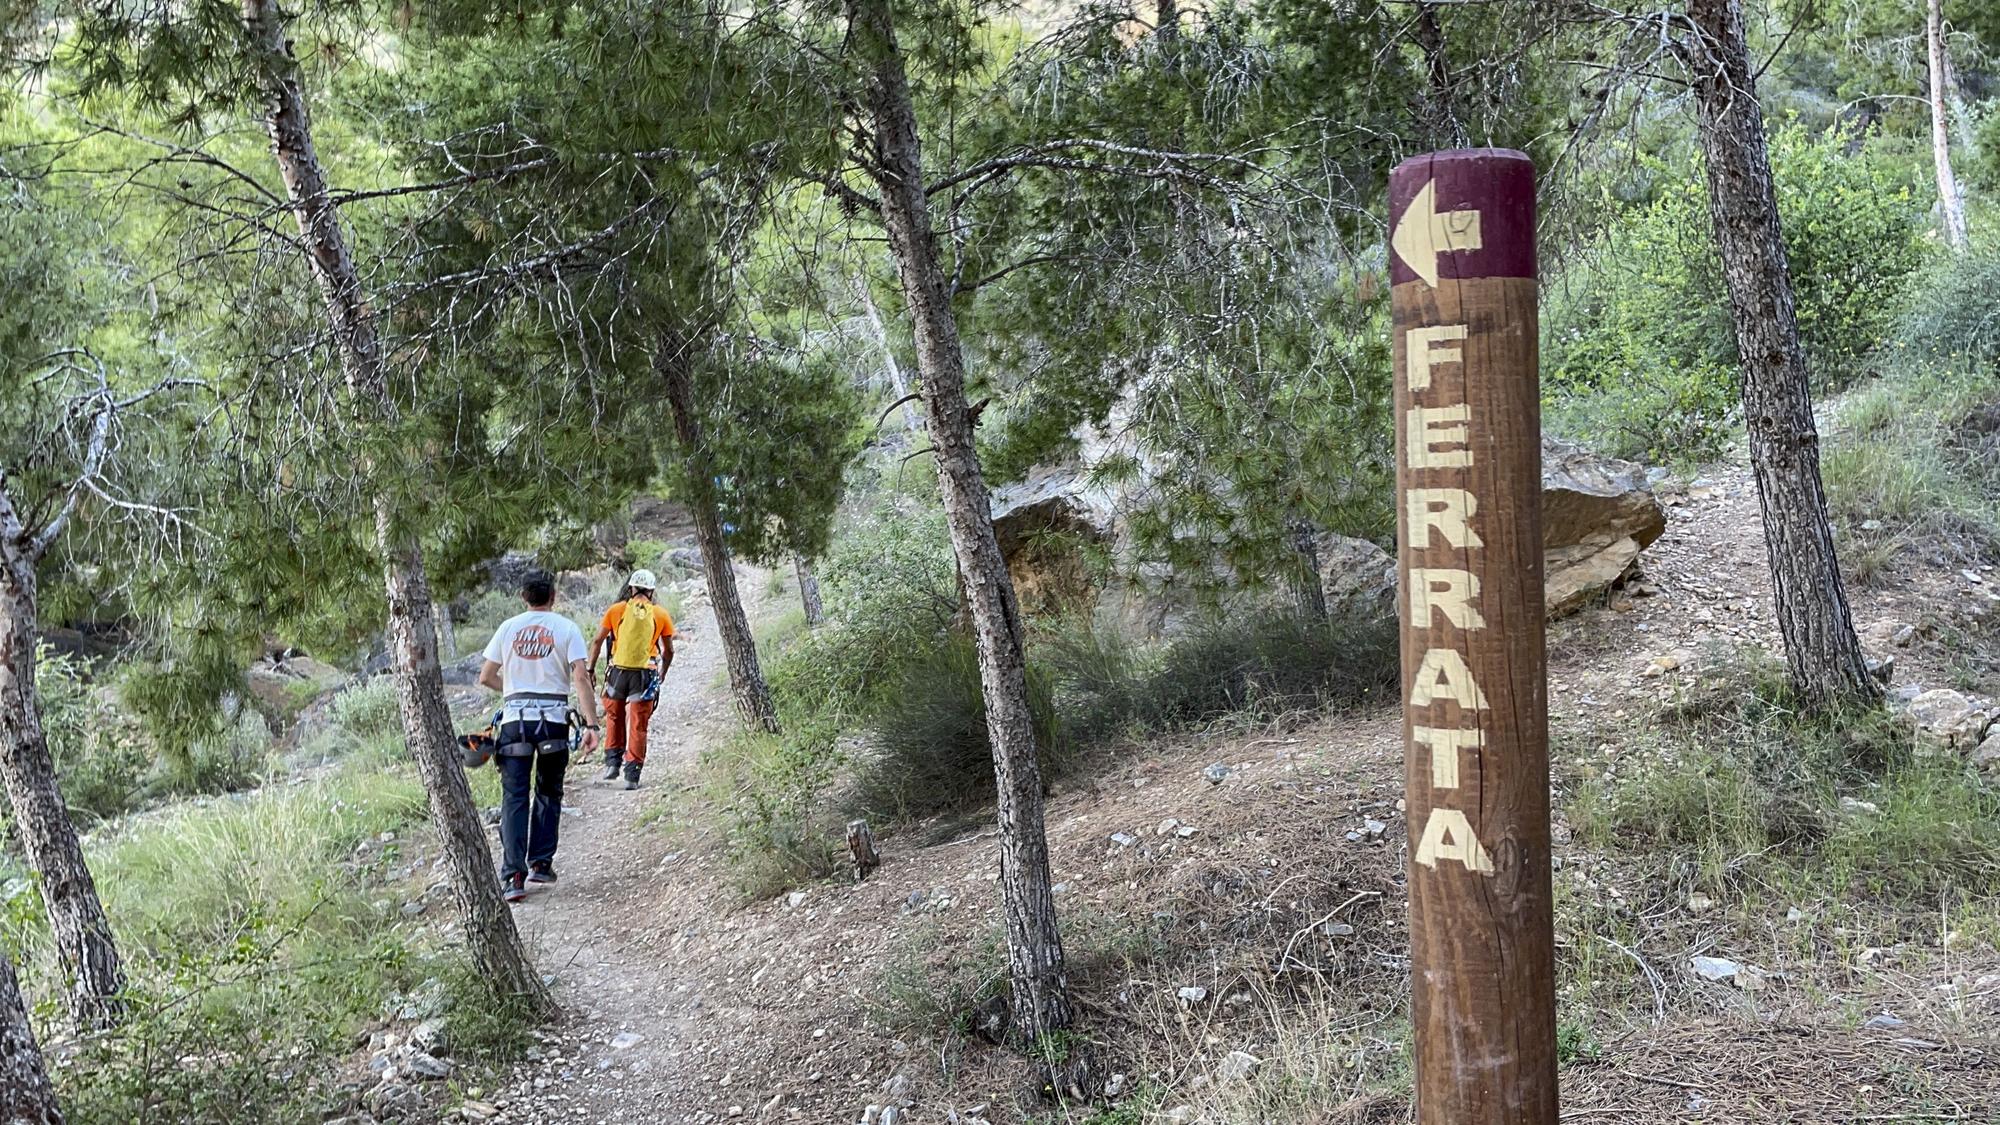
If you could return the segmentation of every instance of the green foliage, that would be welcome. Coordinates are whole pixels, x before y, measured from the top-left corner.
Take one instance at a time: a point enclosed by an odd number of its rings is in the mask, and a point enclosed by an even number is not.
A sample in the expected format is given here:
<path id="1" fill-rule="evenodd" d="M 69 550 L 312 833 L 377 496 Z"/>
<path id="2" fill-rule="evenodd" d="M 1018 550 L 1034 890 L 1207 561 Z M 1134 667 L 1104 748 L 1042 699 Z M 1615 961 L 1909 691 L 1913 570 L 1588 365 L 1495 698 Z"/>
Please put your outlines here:
<path id="1" fill-rule="evenodd" d="M 844 758 L 824 724 L 814 724 L 812 716 L 783 715 L 790 720 L 782 736 L 743 728 L 705 754 L 700 764 L 704 788 L 723 820 L 734 883 L 747 900 L 769 899 L 803 883 L 828 876 L 836 869 L 840 824 L 822 800 Z"/>
<path id="2" fill-rule="evenodd" d="M 153 763 L 150 749 L 141 732 L 123 719 L 118 709 L 103 699 L 74 660 L 44 647 L 37 651 L 36 680 L 43 729 L 65 799 L 73 814 L 108 820 L 137 806 Z"/>
<path id="3" fill-rule="evenodd" d="M 377 676 L 345 690 L 334 696 L 329 704 L 328 719 L 330 724 L 351 738 L 363 740 L 389 732 L 400 732 L 400 714 L 395 685 L 391 677 Z"/>
<path id="4" fill-rule="evenodd" d="M 422 789 L 409 775 L 363 767 L 230 800 L 184 803 L 90 842 L 87 858 L 127 959 L 132 1017 L 113 1033 L 84 1040 L 60 1061 L 54 1076 L 71 1120 L 111 1125 L 168 1113 L 174 1120 L 282 1123 L 313 1119 L 342 1102 L 336 1089 L 358 1028 L 378 1018 L 389 999 L 433 975 L 462 995 L 476 995 L 462 961 L 430 954 L 374 906 L 381 878 L 401 860 L 401 843 L 379 843 L 383 832 L 407 832 L 423 815 Z M 52 1019 L 58 977 L 30 882 L 0 910 L 0 944 L 20 960 L 29 993 Z M 466 1053 L 502 1045 L 498 1032 L 481 1037 L 467 1031 Z M 484 1000 L 461 1007 L 494 1009 Z"/>
<path id="5" fill-rule="evenodd" d="M 1967 253 L 1938 257 L 1911 290 L 1911 301 L 1899 334 L 1905 346 L 1923 356 L 1943 363 L 1993 366 L 2000 363 L 2000 250 L 1977 246 Z M 1994 114 L 1994 121 L 2000 124 L 2000 113 Z"/>
<path id="6" fill-rule="evenodd" d="M 1313 621 L 1288 610 L 1263 610 L 1210 620 L 1181 637 L 1149 649 L 1088 621 L 1069 621 L 1049 631 L 1035 649 L 1059 685 L 1060 710 L 1067 728 L 1079 739 L 1094 742 L 1119 734 L 1152 732 L 1208 722 L 1227 715 L 1264 716 L 1308 708 L 1352 706 L 1383 696 L 1398 676 L 1395 622 Z"/>
<path id="7" fill-rule="evenodd" d="M 968 1032 L 962 1023 L 976 1006 L 1005 991 L 1008 979 L 1004 934 L 996 928 L 986 930 L 969 943 L 946 941 L 939 925 L 930 922 L 910 932 L 883 954 L 864 997 L 872 1021 L 892 1034 Z"/>
<path id="8" fill-rule="evenodd" d="M 1708 218 L 1706 190 L 1697 160 L 1673 167 L 1666 156 L 1638 156 L 1660 181 L 1651 199 L 1614 214 L 1598 246 L 1574 262 L 1548 290 L 1543 335 L 1547 411 L 1552 426 L 1612 454 L 1658 461 L 1702 461 L 1717 456 L 1733 430 L 1739 375 L 1733 323 Z M 1816 379 L 1836 387 L 1854 378 L 1869 355 L 1889 337 L 1906 288 L 1924 259 L 1923 225 L 1926 211 L 1910 164 L 1865 143 L 1850 153 L 1854 138 L 1837 129 L 1814 135 L 1796 123 L 1772 130 L 1771 155 L 1802 337 Z"/>
<path id="9" fill-rule="evenodd" d="M 121 693 L 96 682 L 76 660 L 43 647 L 37 653 L 37 686 L 44 732 L 66 803 L 76 818 L 108 821 L 166 796 L 234 791 L 253 783 L 265 768 L 271 745 L 270 730 L 253 708 L 240 707 L 234 719 L 184 739 L 162 740 L 142 716 L 131 714 L 121 703 Z"/>
<path id="10" fill-rule="evenodd" d="M 955 576 L 941 509 L 889 500 L 858 518 L 852 532 L 837 541 L 820 576 L 827 620 L 766 661 L 772 691 L 789 723 L 797 716 L 817 715 L 836 725 L 850 725 L 890 703 L 902 654 L 936 645 L 958 610 Z"/>
<path id="11" fill-rule="evenodd" d="M 2000 368 L 1960 356 L 1932 359 L 1913 345 L 1885 355 L 1886 376 L 1841 403 L 1836 437 L 1822 456 L 1822 471 L 1831 506 L 1845 534 L 1862 547 L 1849 565 L 1882 557 L 1880 568 L 1907 551 L 1934 563 L 1969 563 L 2000 556 L 2000 509 L 1992 500 L 2000 490 Z"/>
<path id="12" fill-rule="evenodd" d="M 857 764 L 852 801 L 861 813 L 909 821 L 940 812 L 960 810 L 992 798 L 994 791 L 993 761 L 977 653 L 972 638 L 955 633 L 928 647 L 905 651 L 898 660 L 889 702 L 866 720 L 871 754 Z M 1030 660 L 1025 682 L 1042 774 L 1048 782 L 1061 777 L 1075 761 L 1055 708 L 1055 685 L 1045 669 Z"/>
<path id="13" fill-rule="evenodd" d="M 1696 884 L 1714 893 L 1743 892 L 1763 884 L 1836 899 L 1863 894 L 1892 907 L 1933 910 L 1941 893 L 1988 897 L 2000 888 L 2000 799 L 1957 759 L 1917 756 L 1908 729 L 1880 710 L 1819 717 L 1796 706 L 1780 669 L 1765 661 L 1721 666 L 1664 724 L 1630 740 L 1615 776 L 1592 772 L 1579 788 L 1567 816 L 1584 843 L 1613 852 L 1657 854 L 1663 848 L 1692 869 Z"/>

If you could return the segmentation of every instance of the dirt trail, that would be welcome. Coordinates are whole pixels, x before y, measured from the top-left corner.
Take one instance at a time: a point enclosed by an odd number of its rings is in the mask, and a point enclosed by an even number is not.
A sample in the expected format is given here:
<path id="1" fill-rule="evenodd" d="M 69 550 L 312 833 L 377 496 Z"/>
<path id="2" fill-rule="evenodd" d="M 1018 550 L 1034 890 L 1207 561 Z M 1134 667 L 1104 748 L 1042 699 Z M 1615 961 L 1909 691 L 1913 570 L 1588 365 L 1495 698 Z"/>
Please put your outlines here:
<path id="1" fill-rule="evenodd" d="M 702 1062 L 686 1048 L 698 1024 L 719 1018 L 707 1000 L 704 977 L 688 971 L 683 949 L 724 911 L 701 859 L 672 852 L 669 834 L 649 830 L 639 821 L 660 806 L 663 790 L 689 785 L 698 756 L 733 724 L 724 655 L 705 594 L 691 598 L 677 623 L 676 657 L 653 720 L 643 789 L 626 792 L 621 781 L 600 781 L 594 762 L 576 763 L 568 776 L 556 885 L 536 888 L 515 916 L 568 1017 L 536 1049 L 541 1056 L 516 1069 L 506 1122 L 659 1121 L 681 1103 Z M 768 597 L 765 572 L 738 567 L 739 586 L 753 622 L 763 615 Z"/>

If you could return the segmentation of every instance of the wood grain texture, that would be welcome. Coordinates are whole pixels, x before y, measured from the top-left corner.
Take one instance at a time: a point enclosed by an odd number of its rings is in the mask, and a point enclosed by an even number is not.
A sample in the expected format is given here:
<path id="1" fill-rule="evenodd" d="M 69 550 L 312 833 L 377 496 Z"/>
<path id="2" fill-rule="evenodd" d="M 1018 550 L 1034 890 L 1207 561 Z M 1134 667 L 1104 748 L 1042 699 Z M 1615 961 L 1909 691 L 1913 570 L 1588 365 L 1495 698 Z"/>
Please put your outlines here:
<path id="1" fill-rule="evenodd" d="M 1435 288 L 1412 271 L 1393 287 L 1403 674 L 1410 864 L 1412 974 L 1418 1120 L 1426 1125 L 1554 1125 L 1558 1121 L 1542 557 L 1537 312 L 1532 247 L 1494 245 L 1495 237 L 1532 239 L 1532 172 L 1522 156 L 1482 151 L 1464 167 L 1497 166 L 1498 201 L 1480 196 L 1477 175 L 1438 176 L 1440 209 L 1482 208 L 1480 250 L 1441 254 Z M 1418 188 L 1398 169 L 1397 215 Z M 1484 262 L 1512 276 L 1464 277 Z M 1457 154 L 1438 154 L 1424 176 Z"/>

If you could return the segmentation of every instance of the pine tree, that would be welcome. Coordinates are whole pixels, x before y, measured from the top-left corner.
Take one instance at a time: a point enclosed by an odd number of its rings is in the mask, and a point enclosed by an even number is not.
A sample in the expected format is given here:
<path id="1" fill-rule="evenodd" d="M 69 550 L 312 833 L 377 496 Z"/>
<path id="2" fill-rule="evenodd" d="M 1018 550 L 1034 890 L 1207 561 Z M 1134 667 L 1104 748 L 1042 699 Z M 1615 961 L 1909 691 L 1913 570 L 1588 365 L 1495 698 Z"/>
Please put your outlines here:
<path id="1" fill-rule="evenodd" d="M 40 896 L 66 980 L 65 997 L 78 1028 L 107 1028 L 121 1019 L 125 968 L 59 783 L 43 726 L 36 688 L 36 648 L 40 634 L 40 569 L 106 468 L 119 402 L 104 373 L 68 347 L 78 319 L 71 274 L 85 254 L 29 197 L 0 212 L 0 268 L 11 296 L 0 322 L 0 365 L 19 376 L 0 389 L 0 776 L 12 808 L 15 835 L 40 884 Z"/>
<path id="2" fill-rule="evenodd" d="M 1034 719 L 1028 704 L 1023 627 L 1012 582 L 994 532 L 989 497 L 975 446 L 974 413 L 965 393 L 964 353 L 932 222 L 916 115 L 889 0 L 845 0 L 851 46 L 865 71 L 864 113 L 872 134 L 870 169 L 912 323 L 928 433 L 937 463 L 940 493 L 973 624 L 997 785 L 1002 887 L 1016 1032 L 1031 1043 L 1069 1028 L 1074 1018 L 1054 901 Z"/>
<path id="3" fill-rule="evenodd" d="M 293 51 L 286 16 L 268 0 L 242 0 L 240 7 L 204 1 L 185 11 L 148 10 L 140 14 L 85 4 L 67 13 L 75 19 L 78 68 L 88 89 L 122 85 L 156 108 L 177 107 L 185 118 L 252 101 L 260 103 L 276 169 L 283 184 L 282 204 L 299 230 L 298 248 L 322 300 L 325 325 L 344 378 L 346 425 L 361 435 L 396 425 L 403 408 L 390 389 L 377 315 L 361 276 L 316 149 L 305 84 Z M 421 541 L 392 485 L 399 471 L 390 450 L 377 447 L 361 463 L 364 490 L 370 491 L 376 554 L 389 609 L 391 653 L 404 732 L 424 782 L 470 954 L 490 987 L 534 1005 L 546 1003 L 546 993 L 500 896 L 486 838 L 456 751 L 437 652 L 438 631 Z"/>
<path id="4" fill-rule="evenodd" d="M 1778 618 L 1792 683 L 1816 707 L 1876 697 L 1844 591 L 1820 469 L 1819 438 L 1812 410 L 1808 372 L 1772 179 L 1762 116 L 1744 34 L 1740 0 L 1689 0 L 1687 12 L 1698 37 L 1683 47 L 1695 97 L 1715 235 L 1730 298 L 1742 368 L 1741 395 L 1763 519 Z"/>
<path id="5" fill-rule="evenodd" d="M 453 198 L 454 211 L 427 224 L 451 271 L 473 275 L 508 268 L 490 260 L 491 247 L 533 237 L 576 249 L 473 296 L 488 318 L 510 325 L 511 364 L 579 366 L 616 392 L 605 409 L 629 433 L 628 446 L 657 455 L 668 490 L 690 508 L 734 695 L 748 723 L 770 731 L 779 723 L 732 567 L 737 556 L 766 564 L 824 552 L 845 472 L 860 446 L 853 438 L 858 400 L 845 376 L 825 364 L 803 361 L 798 309 L 812 300 L 751 298 L 773 279 L 757 276 L 774 217 L 783 218 L 786 167 L 798 160 L 798 139 L 823 103 L 802 103 L 784 77 L 785 62 L 752 35 L 734 33 L 703 4 L 661 4 L 642 11 L 575 11 L 563 16 L 562 33 L 439 24 L 418 46 L 448 71 L 480 74 L 478 83 L 439 81 L 422 125 L 447 136 L 409 150 L 422 163 L 451 154 L 440 178 L 489 164 L 480 151 L 456 152 L 454 138 L 513 138 L 492 188 Z M 572 76 L 621 91 L 617 100 L 581 103 L 560 93 Z M 509 176 L 504 169 L 526 162 L 549 165 L 534 176 Z M 562 137 L 560 161 L 544 140 Z"/>

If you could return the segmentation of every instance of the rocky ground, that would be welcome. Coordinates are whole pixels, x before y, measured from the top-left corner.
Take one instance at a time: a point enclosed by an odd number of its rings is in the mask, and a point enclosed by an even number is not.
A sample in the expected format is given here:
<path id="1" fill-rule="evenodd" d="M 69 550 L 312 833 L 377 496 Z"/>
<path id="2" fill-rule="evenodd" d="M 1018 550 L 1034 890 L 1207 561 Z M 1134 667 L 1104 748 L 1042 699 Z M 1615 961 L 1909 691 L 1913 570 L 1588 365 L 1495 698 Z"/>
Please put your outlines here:
<path id="1" fill-rule="evenodd" d="M 981 823 L 909 831 L 883 841 L 883 865 L 866 883 L 813 885 L 777 900 L 742 905 L 728 882 L 714 830 L 695 819 L 669 828 L 651 821 L 666 791 L 688 785 L 696 755 L 731 721 L 706 608 L 692 607 L 655 727 L 651 792 L 629 793 L 573 775 L 558 885 L 536 891 L 518 915 L 569 1016 L 502 1082 L 463 1090 L 447 1118 L 517 1122 L 1003 1123 L 1024 1120 L 1013 1107 L 1026 1070 L 1013 1055 L 939 1032 L 1000 968 L 990 945 L 999 920 L 992 830 Z M 1210 1121 L 1196 1105 L 1237 1105 L 1234 1120 L 1306 1120 L 1217 1093 L 1260 1072 L 1327 1092 L 1311 1121 L 1406 1121 L 1407 1099 L 1379 1083 L 1400 1058 L 1400 998 L 1406 987 L 1399 721 L 1393 699 L 1360 713 L 1182 738 L 1145 747 L 1052 796 L 1048 821 L 1075 987 L 1094 1046 L 1093 1092 L 1167 1090 L 1153 1121 Z M 1626 1030 L 1565 1071 L 1565 1121 L 2000 1121 L 2000 957 L 1983 941 L 1942 950 L 1914 934 L 1908 947 L 1847 949 L 1829 935 L 1832 964 L 1789 976 L 1777 951 L 1700 943 L 1656 964 L 1627 949 L 1563 949 L 1562 956 L 1634 957 L 1654 987 L 1653 1002 L 1625 1014 Z M 1667 492 L 1668 532 L 1644 554 L 1644 578 L 1552 628 L 1551 721 L 1564 773 L 1618 767 L 1615 731 L 1682 695 L 1709 664 L 1741 641 L 1776 648 L 1754 490 L 1741 470 Z M 1986 571 L 1911 565 L 1888 582 L 1853 591 L 1857 623 L 1941 748 L 1973 754 L 1994 714 L 1984 700 L 1958 693 L 1953 637 L 2000 612 L 2000 580 Z M 1559 845 L 1564 893 L 1633 895 L 1572 845 Z M 1669 901 L 1667 914 L 1727 907 Z M 1090 1120 L 1082 1107 L 1055 1111 L 1058 1120 Z"/>

